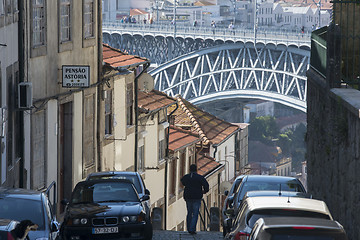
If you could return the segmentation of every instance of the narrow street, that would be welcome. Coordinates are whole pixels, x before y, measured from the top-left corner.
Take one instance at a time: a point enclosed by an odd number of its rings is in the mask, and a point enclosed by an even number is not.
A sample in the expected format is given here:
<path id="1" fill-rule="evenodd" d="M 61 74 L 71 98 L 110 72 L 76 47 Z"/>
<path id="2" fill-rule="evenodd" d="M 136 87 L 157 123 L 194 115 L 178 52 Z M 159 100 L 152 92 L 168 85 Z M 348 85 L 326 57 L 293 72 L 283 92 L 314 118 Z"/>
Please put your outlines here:
<path id="1" fill-rule="evenodd" d="M 153 240 L 207 240 L 209 239 L 214 240 L 218 240 L 223 239 L 222 232 L 207 232 L 201 231 L 203 232 L 197 232 L 197 234 L 193 235 L 189 234 L 188 232 L 182 231 L 170 231 L 156 230 L 155 232 L 154 230 Z"/>

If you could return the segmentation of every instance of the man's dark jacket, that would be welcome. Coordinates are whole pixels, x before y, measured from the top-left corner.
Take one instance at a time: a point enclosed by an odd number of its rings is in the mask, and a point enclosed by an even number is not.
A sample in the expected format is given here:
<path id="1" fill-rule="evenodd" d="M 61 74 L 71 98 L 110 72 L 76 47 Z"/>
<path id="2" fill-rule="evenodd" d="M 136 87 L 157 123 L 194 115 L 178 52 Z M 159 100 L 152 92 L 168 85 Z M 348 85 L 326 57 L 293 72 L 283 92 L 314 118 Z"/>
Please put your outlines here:
<path id="1" fill-rule="evenodd" d="M 208 192 L 209 190 L 209 185 L 207 181 L 204 177 L 200 175 L 195 172 L 191 172 L 188 174 L 184 175 L 181 179 L 182 184 L 185 186 L 184 193 L 184 199 L 187 200 L 193 200 L 202 199 L 203 194 Z"/>

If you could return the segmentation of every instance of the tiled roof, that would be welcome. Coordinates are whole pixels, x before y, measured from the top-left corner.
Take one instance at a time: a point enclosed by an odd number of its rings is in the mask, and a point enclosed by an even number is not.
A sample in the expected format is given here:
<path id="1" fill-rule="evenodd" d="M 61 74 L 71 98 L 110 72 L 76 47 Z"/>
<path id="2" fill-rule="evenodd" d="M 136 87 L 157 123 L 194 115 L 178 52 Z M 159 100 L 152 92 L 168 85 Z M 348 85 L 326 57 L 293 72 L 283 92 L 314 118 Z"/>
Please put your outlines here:
<path id="1" fill-rule="evenodd" d="M 121 51 L 117 49 L 113 48 L 106 44 L 103 44 L 103 62 L 107 65 L 113 68 L 121 68 L 126 69 L 144 64 L 149 61 L 145 58 L 133 55 L 130 55 Z"/>
<path id="2" fill-rule="evenodd" d="M 154 111 L 158 109 L 169 107 L 171 105 L 176 103 L 176 100 L 170 97 L 164 93 L 156 90 L 153 90 L 149 92 L 139 91 L 138 94 L 138 106 L 142 112 L 146 112 L 146 113 Z"/>
<path id="3" fill-rule="evenodd" d="M 149 14 L 149 13 L 143 10 L 139 9 L 130 9 L 130 16 L 143 15 Z"/>
<path id="4" fill-rule="evenodd" d="M 204 144 L 220 144 L 229 137 L 236 132 L 241 129 L 235 125 L 220 119 L 200 109 L 194 105 L 179 96 L 176 97 L 178 102 L 179 106 L 178 110 L 174 113 L 175 117 L 175 126 L 191 126 L 191 130 L 197 132 L 202 140 Z"/>
<path id="5" fill-rule="evenodd" d="M 205 176 L 212 172 L 216 169 L 222 165 L 214 160 L 214 158 L 204 155 L 197 154 L 197 169 L 198 167 L 197 173 L 203 176 Z"/>
<path id="6" fill-rule="evenodd" d="M 170 127 L 169 140 L 169 148 L 171 151 L 175 151 L 182 148 L 196 143 L 201 141 L 199 137 L 194 134 L 190 131 L 184 130 L 182 129 L 171 125 Z"/>
<path id="7" fill-rule="evenodd" d="M 199 1 L 194 2 L 194 5 L 197 6 L 207 6 L 216 5 L 212 3 L 207 1 L 201 0 Z"/>

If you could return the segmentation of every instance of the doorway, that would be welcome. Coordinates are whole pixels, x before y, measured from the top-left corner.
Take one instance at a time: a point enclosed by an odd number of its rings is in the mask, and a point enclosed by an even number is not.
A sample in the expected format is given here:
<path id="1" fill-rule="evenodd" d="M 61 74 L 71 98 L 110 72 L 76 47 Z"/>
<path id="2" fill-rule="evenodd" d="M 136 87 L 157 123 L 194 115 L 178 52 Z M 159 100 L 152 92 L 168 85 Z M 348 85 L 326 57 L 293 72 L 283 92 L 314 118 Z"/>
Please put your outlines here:
<path id="1" fill-rule="evenodd" d="M 72 169 L 73 158 L 72 149 L 73 142 L 72 138 L 73 134 L 73 104 L 74 103 L 71 102 L 60 105 L 60 111 L 59 115 L 60 127 L 59 131 L 60 135 L 60 169 L 59 192 L 60 190 L 59 196 L 59 200 L 65 199 L 70 200 L 72 189 L 73 182 Z M 64 208 L 61 204 L 60 208 L 60 212 L 64 212 Z"/>

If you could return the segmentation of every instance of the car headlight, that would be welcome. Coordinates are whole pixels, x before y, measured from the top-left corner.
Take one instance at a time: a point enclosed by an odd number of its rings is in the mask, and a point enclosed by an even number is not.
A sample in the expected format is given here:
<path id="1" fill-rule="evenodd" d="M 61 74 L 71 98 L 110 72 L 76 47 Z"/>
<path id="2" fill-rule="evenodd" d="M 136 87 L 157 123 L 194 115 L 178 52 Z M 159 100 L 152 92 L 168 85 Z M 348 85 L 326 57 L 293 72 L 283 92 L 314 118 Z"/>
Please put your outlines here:
<path id="1" fill-rule="evenodd" d="M 134 223 L 137 222 L 141 222 L 145 221 L 144 215 L 142 214 L 138 215 L 128 216 L 124 216 L 121 218 L 122 222 L 126 222 L 124 223 L 130 222 Z"/>
<path id="2" fill-rule="evenodd" d="M 81 225 L 79 224 L 86 225 L 88 223 L 88 219 L 86 218 L 77 218 L 71 219 L 71 218 L 67 221 L 67 225 Z"/>

